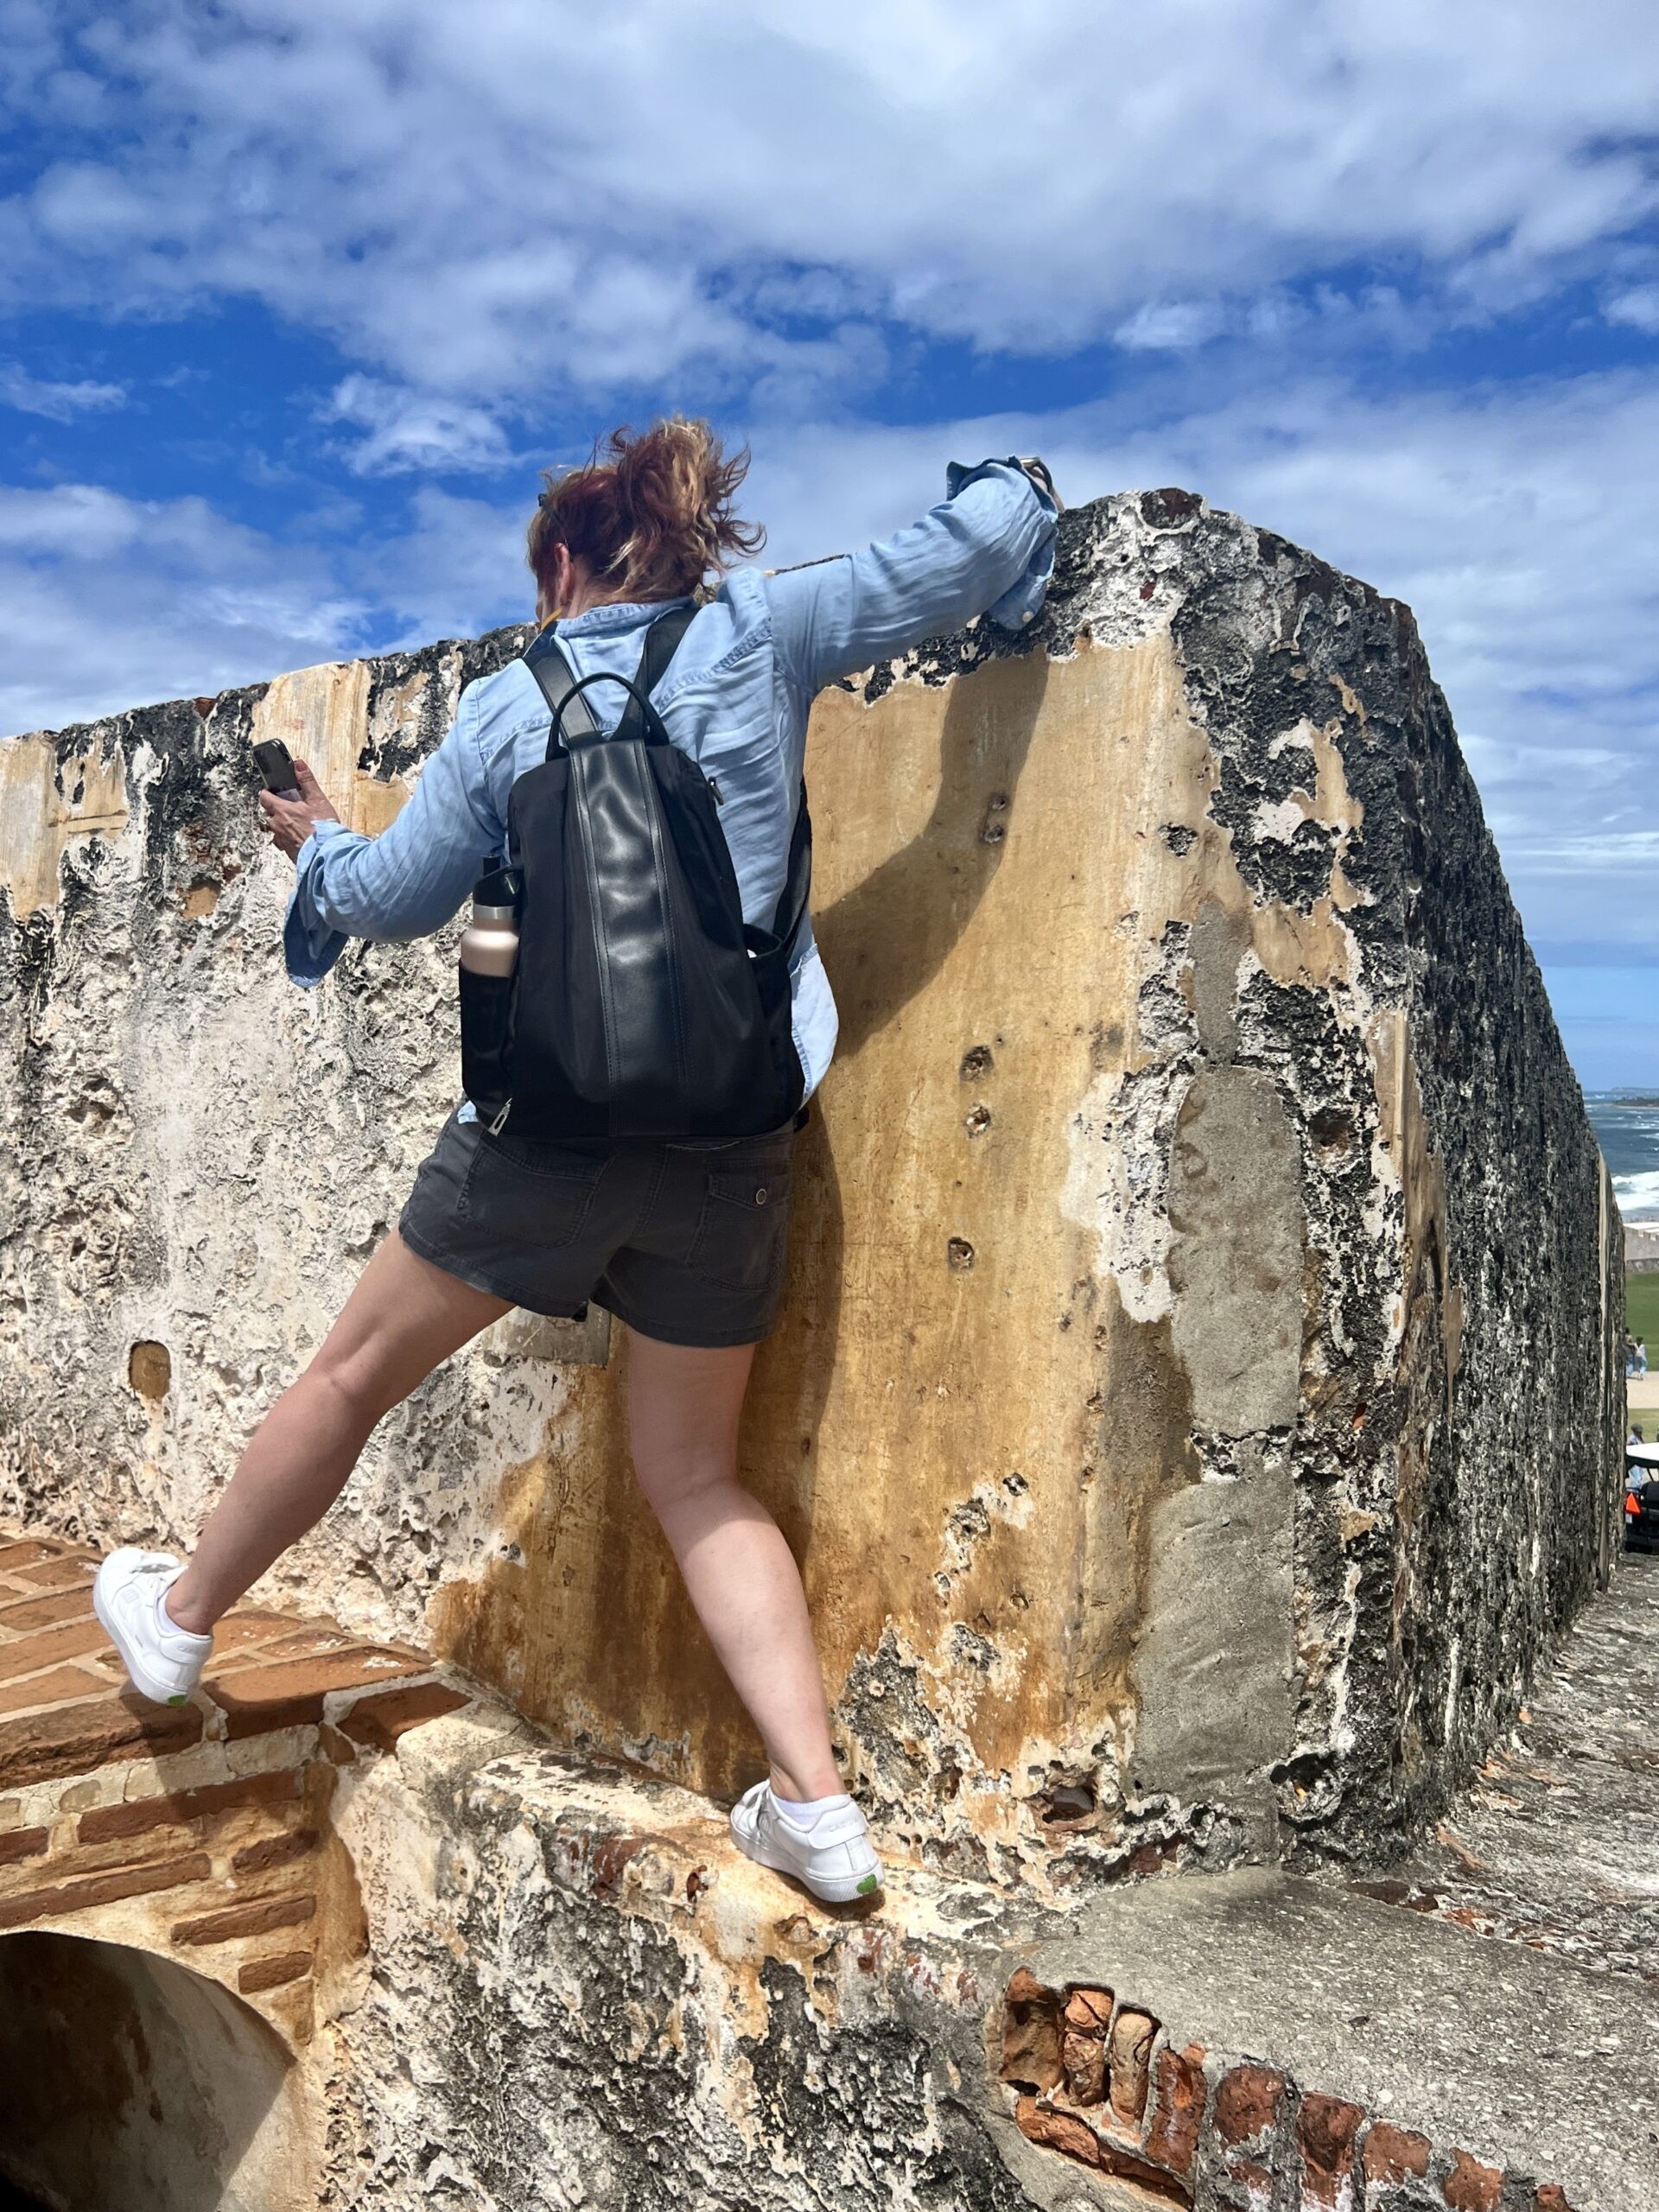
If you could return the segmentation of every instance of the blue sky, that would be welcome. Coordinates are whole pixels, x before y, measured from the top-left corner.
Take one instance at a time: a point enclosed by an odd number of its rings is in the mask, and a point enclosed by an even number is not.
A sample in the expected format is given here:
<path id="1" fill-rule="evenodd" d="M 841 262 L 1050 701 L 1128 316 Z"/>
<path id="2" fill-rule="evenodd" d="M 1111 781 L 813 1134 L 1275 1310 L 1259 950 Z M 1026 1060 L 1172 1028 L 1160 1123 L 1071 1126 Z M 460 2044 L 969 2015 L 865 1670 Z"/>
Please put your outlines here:
<path id="1" fill-rule="evenodd" d="M 1039 448 L 1073 501 L 1128 485 L 1185 483 L 1411 601 L 1452 703 L 1511 880 L 1587 1082 L 1659 1084 L 1659 34 L 1637 0 L 1394 1 L 1386 10 L 1310 1 L 845 0 L 832 11 L 756 0 L 573 9 L 541 0 L 289 0 L 103 9 L 0 0 L 0 69 L 11 127 L 0 166 L 0 731 L 48 727 L 147 698 L 205 692 L 305 662 L 481 628 L 525 612 L 521 529 L 538 467 L 581 456 L 596 431 L 673 406 L 707 413 L 755 448 L 750 495 L 779 561 L 815 556 L 900 523 L 937 495 L 948 457 Z"/>

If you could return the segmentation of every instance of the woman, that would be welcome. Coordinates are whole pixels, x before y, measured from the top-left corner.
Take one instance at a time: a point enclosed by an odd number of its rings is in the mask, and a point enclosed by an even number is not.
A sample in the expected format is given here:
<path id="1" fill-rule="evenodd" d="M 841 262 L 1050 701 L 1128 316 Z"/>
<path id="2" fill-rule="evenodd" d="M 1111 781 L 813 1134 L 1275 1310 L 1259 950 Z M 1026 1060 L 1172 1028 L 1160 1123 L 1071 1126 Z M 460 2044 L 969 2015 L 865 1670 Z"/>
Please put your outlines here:
<path id="1" fill-rule="evenodd" d="M 731 1814 L 740 1847 L 834 1902 L 876 1890 L 880 1874 L 863 1817 L 840 1784 L 800 1575 L 778 1526 L 737 1479 L 737 1429 L 756 1344 L 772 1328 L 782 1295 L 794 1124 L 721 1146 L 649 1142 L 549 1147 L 487 1131 L 463 1100 L 317 1355 L 257 1429 L 189 1559 L 124 1548 L 102 1563 L 94 1592 L 99 1616 L 144 1695 L 183 1703 L 200 1680 L 216 1621 L 337 1497 L 376 1424 L 441 1362 L 516 1305 L 566 1316 L 595 1298 L 626 1326 L 626 1393 L 632 1460 L 717 1655 L 764 1741 L 770 1769 Z M 782 889 L 811 700 L 823 685 L 984 613 L 1015 627 L 1036 613 L 1051 573 L 1057 501 L 1039 461 L 950 468 L 946 499 L 912 528 L 855 555 L 771 575 L 738 569 L 698 609 L 653 696 L 671 737 L 715 781 L 747 919 L 769 919 Z M 351 936 L 406 941 L 452 918 L 486 859 L 503 851 L 512 784 L 544 756 L 550 715 L 534 676 L 517 660 L 463 691 L 455 723 L 393 824 L 376 840 L 346 830 L 303 762 L 296 798 L 261 794 L 266 829 L 298 871 L 284 934 L 288 973 L 302 986 L 319 982 Z M 558 618 L 558 638 L 578 676 L 636 673 L 648 624 L 760 540 L 733 512 L 747 456 L 726 459 L 707 424 L 674 417 L 636 438 L 619 430 L 604 459 L 549 480 L 528 532 L 540 621 Z M 791 1027 L 810 1094 L 833 1052 L 836 1012 L 808 920 L 791 957 Z M 609 729 L 626 694 L 602 683 L 583 695 Z"/>

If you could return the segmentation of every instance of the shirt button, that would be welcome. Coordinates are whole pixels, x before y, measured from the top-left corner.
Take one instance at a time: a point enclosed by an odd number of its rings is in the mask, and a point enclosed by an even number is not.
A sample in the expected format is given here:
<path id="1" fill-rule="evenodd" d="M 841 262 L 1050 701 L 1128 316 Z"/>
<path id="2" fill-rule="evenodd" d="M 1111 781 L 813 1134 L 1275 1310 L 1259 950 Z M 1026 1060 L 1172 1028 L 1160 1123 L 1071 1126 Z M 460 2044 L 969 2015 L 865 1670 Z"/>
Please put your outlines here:
<path id="1" fill-rule="evenodd" d="M 764 1206 L 768 1201 L 768 1192 L 766 1188 L 763 1186 L 757 1189 L 754 1195 L 754 1202 L 757 1206 Z"/>

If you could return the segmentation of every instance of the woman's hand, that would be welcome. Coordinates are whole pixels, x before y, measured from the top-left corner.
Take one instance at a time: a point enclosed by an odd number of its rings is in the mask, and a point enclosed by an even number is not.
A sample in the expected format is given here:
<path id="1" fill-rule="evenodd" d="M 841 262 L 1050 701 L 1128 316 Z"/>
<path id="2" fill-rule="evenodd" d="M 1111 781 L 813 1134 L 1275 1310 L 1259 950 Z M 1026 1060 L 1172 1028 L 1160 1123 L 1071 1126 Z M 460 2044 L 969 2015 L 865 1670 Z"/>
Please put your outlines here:
<path id="1" fill-rule="evenodd" d="M 257 796 L 264 817 L 263 826 L 278 849 L 294 861 L 318 821 L 340 819 L 336 810 L 324 794 L 307 761 L 296 759 L 294 766 L 299 789 L 298 798 L 288 798 L 264 789 Z"/>
<path id="2" fill-rule="evenodd" d="M 1058 512 L 1065 512 L 1065 503 L 1058 493 L 1048 467 L 1039 456 L 1017 458 L 1017 464 L 1039 487 L 1052 499 Z"/>

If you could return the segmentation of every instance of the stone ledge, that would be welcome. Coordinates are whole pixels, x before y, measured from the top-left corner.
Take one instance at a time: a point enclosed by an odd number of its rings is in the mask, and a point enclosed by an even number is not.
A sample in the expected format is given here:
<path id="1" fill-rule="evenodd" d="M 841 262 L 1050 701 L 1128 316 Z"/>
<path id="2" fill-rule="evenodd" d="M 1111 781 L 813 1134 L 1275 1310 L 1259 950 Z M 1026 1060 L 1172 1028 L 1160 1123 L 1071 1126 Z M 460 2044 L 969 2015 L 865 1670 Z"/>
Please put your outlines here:
<path id="1" fill-rule="evenodd" d="M 691 2202 L 774 2204 L 716 2157 L 715 2113 L 743 2131 L 759 2079 L 773 2084 L 760 2109 L 779 2161 L 865 2158 L 805 2079 L 868 2080 L 900 2050 L 905 2079 L 924 2084 L 939 2202 L 1103 2212 L 1649 2212 L 1659 2196 L 1659 2158 L 1648 2137 L 1647 2054 L 1659 2044 L 1659 1999 L 1624 1982 L 1328 1885 L 1268 1872 L 1138 1882 L 1068 1913 L 1011 1904 L 1006 1895 L 889 1859 L 879 1907 L 827 1908 L 734 1850 L 721 1809 L 688 1792 L 519 1740 L 499 1754 L 500 1717 L 478 1709 L 424 1728 L 395 1764 L 365 1772 L 342 1828 L 360 1865 L 385 1866 L 389 1840 L 435 1816 L 416 1890 L 378 1876 L 367 1885 L 372 1944 L 423 1929 L 432 2023 L 374 2014 L 387 1995 L 378 1986 L 346 2031 L 404 2038 L 462 2024 L 484 2057 L 569 2082 L 574 2127 L 604 2130 L 608 2157 L 637 2126 L 606 2024 L 627 2020 L 627 2046 L 664 2094 L 664 2050 L 704 2055 L 667 2082 L 700 2145 Z M 486 2204 L 494 2124 L 461 2080 L 428 2123 Z M 515 1991 L 509 2022 L 489 2010 L 502 1987 Z M 801 2076 L 798 2110 L 777 2084 Z"/>
<path id="2" fill-rule="evenodd" d="M 1115 1990 L 1172 2029 L 1214 2092 L 1205 2125 L 1219 2204 L 1266 2202 L 1451 2208 L 1452 2212 L 1531 2212 L 1538 2189 L 1554 2187 L 1572 2212 L 1649 2212 L 1659 2196 L 1651 2054 L 1659 2045 L 1659 1993 L 1640 1985 L 1313 1880 L 1258 1870 L 1141 1885 L 1084 1907 L 1064 1930 L 1008 1959 L 1003 2070 L 1021 2099 L 1015 2122 L 1027 2137 L 1114 2171 L 1114 2157 L 1140 2154 L 1142 2137 L 1115 2138 L 1110 2104 L 1079 2102 L 1088 2082 L 1065 2054 L 1068 1998 L 1080 1988 Z"/>

